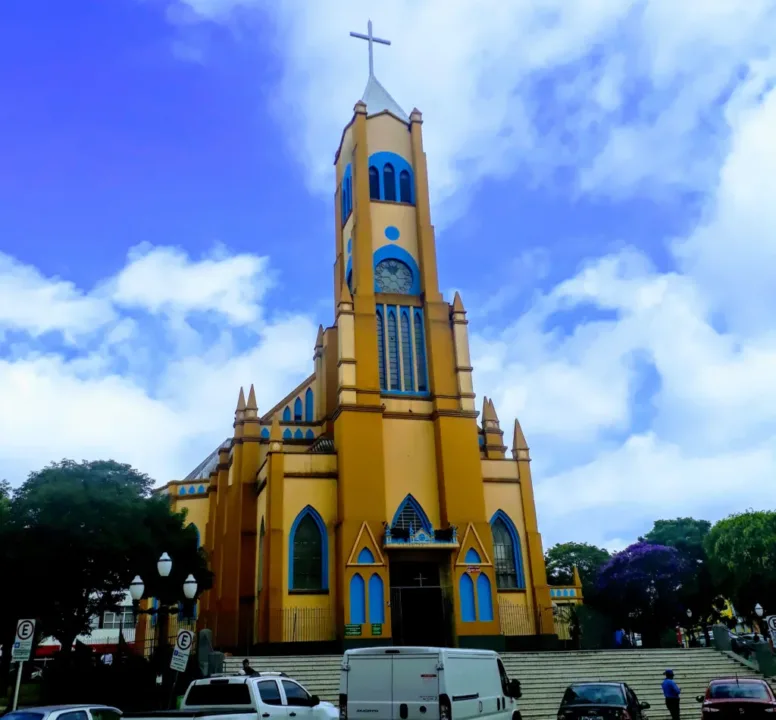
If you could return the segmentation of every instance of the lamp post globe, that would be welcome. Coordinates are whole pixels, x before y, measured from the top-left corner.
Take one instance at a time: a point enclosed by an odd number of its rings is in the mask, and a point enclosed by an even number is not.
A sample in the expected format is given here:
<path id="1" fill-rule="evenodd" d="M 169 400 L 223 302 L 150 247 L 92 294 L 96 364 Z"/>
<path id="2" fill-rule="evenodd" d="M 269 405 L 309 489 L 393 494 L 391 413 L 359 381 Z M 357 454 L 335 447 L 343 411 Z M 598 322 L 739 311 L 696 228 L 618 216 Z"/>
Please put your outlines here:
<path id="1" fill-rule="evenodd" d="M 755 612 L 758 617 L 762 618 L 764 613 L 763 606 L 762 608 L 761 604 L 757 603 L 754 608 Z"/>
<path id="2" fill-rule="evenodd" d="M 183 584 L 183 589 L 184 595 L 188 600 L 192 600 L 196 597 L 197 591 L 197 582 L 193 575 L 194 574 L 189 574 Z"/>
<path id="3" fill-rule="evenodd" d="M 131 582 L 129 586 L 129 592 L 131 597 L 134 602 L 139 602 L 142 598 L 144 591 L 144 584 L 142 580 L 139 575 L 136 575 Z"/>
<path id="4" fill-rule="evenodd" d="M 686 614 L 688 618 L 692 618 L 692 616 L 693 614 L 691 609 L 687 607 Z"/>
<path id="5" fill-rule="evenodd" d="M 157 563 L 157 569 L 160 576 L 164 578 L 168 577 L 170 574 L 172 566 L 172 561 L 168 553 L 164 552 L 159 559 Z"/>

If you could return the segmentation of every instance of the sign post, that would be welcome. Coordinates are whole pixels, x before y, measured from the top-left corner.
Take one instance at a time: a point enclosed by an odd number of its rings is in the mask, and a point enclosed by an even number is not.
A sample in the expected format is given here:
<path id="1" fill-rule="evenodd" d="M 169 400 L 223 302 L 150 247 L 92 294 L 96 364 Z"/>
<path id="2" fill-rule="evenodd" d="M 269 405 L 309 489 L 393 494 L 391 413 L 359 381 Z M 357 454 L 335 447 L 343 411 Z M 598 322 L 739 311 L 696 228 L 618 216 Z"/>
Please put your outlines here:
<path id="1" fill-rule="evenodd" d="M 765 618 L 769 633 L 769 638 L 772 650 L 776 644 L 776 615 L 772 615 Z"/>
<path id="2" fill-rule="evenodd" d="M 175 673 L 171 688 L 169 705 L 172 705 L 173 698 L 175 697 L 175 689 L 181 672 L 185 672 L 190 655 L 194 640 L 194 633 L 189 630 L 183 629 L 178 632 L 170 663 L 170 667 Z"/>
<path id="3" fill-rule="evenodd" d="M 35 631 L 35 620 L 28 619 L 18 620 L 11 656 L 12 661 L 18 662 L 17 676 L 11 710 L 14 711 L 17 709 L 24 662 L 29 661 L 31 656 L 33 642 Z"/>

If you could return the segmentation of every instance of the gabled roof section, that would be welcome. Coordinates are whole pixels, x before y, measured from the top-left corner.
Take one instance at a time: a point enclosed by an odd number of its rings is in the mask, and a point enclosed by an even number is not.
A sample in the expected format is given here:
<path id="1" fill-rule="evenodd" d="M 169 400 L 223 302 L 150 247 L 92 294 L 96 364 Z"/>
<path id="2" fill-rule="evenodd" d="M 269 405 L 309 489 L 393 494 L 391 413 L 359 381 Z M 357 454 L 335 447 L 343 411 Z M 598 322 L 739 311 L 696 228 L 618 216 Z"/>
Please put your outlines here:
<path id="1" fill-rule="evenodd" d="M 313 373 L 301 383 L 292 391 L 260 418 L 261 423 L 268 423 L 272 421 L 273 415 L 279 412 L 297 396 L 309 386 L 311 385 L 315 379 L 315 373 Z"/>
<path id="2" fill-rule="evenodd" d="M 387 111 L 402 121 L 406 123 L 410 122 L 409 118 L 399 105 L 377 79 L 374 75 L 370 75 L 369 79 L 362 97 L 362 101 L 366 104 L 368 117 L 382 112 Z"/>
<path id="3" fill-rule="evenodd" d="M 218 463 L 218 457 L 220 449 L 228 449 L 231 443 L 231 438 L 228 438 L 222 443 L 209 455 L 191 472 L 184 478 L 184 482 L 208 478 L 212 470 L 214 470 Z"/>

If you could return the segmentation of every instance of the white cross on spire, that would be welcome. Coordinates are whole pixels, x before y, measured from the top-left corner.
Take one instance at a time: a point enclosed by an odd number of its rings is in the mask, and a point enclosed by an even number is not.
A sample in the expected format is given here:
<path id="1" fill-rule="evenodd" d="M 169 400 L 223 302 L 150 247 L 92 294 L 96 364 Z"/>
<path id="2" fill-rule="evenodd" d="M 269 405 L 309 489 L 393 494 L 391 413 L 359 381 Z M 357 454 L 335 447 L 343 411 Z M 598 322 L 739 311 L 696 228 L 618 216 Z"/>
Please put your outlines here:
<path id="1" fill-rule="evenodd" d="M 350 32 L 350 36 L 368 41 L 369 65 L 369 78 L 374 77 L 373 45 L 373 43 L 378 43 L 386 45 L 392 44 L 389 40 L 381 39 L 373 36 L 372 31 L 372 23 L 370 19 L 368 22 L 368 31 L 367 35 L 354 32 Z"/>

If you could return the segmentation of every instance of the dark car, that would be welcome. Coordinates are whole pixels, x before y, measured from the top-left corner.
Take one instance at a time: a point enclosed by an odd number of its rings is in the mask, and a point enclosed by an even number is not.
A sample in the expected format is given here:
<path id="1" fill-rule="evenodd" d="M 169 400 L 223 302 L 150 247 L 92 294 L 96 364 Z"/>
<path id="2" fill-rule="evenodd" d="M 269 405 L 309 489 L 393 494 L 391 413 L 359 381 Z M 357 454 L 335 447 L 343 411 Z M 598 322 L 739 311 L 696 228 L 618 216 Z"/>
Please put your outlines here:
<path id="1" fill-rule="evenodd" d="M 718 720 L 725 720 L 729 718 L 740 720 L 776 718 L 776 697 L 767 683 L 761 679 L 753 678 L 729 678 L 714 680 L 710 682 L 705 695 L 700 695 L 696 698 L 702 705 L 703 717 Z"/>
<path id="2" fill-rule="evenodd" d="M 566 689 L 558 711 L 558 720 L 647 720 L 643 711 L 650 708 L 649 703 L 639 701 L 632 689 L 626 683 L 612 682 L 582 682 L 572 684 Z"/>

